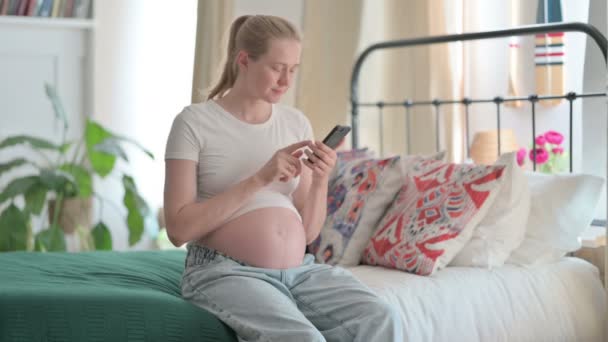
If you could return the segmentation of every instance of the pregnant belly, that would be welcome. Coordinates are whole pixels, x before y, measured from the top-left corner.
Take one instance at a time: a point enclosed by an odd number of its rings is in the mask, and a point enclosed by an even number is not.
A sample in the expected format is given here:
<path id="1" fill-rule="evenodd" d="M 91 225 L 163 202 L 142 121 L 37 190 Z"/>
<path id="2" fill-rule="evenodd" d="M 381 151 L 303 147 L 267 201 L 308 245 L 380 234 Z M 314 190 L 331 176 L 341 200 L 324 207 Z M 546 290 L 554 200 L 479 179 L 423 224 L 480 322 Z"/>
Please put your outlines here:
<path id="1" fill-rule="evenodd" d="M 283 269 L 300 265 L 305 254 L 306 240 L 305 230 L 298 216 L 290 209 L 278 207 L 268 207 L 254 210 L 246 213 L 224 224 L 208 236 L 198 242 L 200 243 L 253 266 L 266 268 Z"/>

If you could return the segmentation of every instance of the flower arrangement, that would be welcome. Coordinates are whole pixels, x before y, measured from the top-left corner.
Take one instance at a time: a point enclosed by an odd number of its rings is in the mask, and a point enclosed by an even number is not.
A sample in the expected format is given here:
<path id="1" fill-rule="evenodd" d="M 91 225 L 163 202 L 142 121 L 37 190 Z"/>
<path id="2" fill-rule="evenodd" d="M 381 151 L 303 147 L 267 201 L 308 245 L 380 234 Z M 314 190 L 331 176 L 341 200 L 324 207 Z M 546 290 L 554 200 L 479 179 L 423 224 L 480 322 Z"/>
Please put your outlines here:
<path id="1" fill-rule="evenodd" d="M 544 173 L 557 173 L 566 171 L 568 166 L 568 153 L 561 145 L 564 139 L 563 135 L 561 133 L 550 130 L 540 135 L 535 138 L 535 144 L 534 148 L 528 151 L 524 148 L 519 148 L 517 155 L 517 161 L 520 166 L 524 166 L 527 158 L 532 162 L 536 159 L 537 171 Z"/>

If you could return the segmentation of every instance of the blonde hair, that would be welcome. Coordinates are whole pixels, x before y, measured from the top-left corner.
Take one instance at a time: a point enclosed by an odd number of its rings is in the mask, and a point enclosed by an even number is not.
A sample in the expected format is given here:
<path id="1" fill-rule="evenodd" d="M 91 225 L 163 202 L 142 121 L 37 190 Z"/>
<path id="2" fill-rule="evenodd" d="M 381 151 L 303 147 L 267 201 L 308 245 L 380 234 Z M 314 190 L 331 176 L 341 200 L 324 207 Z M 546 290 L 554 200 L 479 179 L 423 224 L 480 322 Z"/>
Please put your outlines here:
<path id="1" fill-rule="evenodd" d="M 251 59 L 255 60 L 268 51 L 270 39 L 292 39 L 297 41 L 301 41 L 300 35 L 295 27 L 288 21 L 280 17 L 267 15 L 246 15 L 238 18 L 233 22 L 230 28 L 228 45 L 222 72 L 215 86 L 211 90 L 207 98 L 208 100 L 223 96 L 234 84 L 238 75 L 238 67 L 235 61 L 238 52 L 242 50 L 246 51 Z"/>

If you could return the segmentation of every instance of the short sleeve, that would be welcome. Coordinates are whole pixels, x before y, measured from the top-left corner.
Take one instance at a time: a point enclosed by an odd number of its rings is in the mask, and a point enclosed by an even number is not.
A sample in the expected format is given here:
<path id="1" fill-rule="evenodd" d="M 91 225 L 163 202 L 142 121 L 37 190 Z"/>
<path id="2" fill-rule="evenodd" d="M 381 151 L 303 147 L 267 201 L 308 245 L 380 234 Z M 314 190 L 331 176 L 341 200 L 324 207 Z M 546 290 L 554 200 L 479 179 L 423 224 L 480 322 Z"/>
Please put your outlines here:
<path id="1" fill-rule="evenodd" d="M 199 162 L 199 154 L 202 148 L 202 144 L 192 121 L 188 119 L 189 117 L 187 112 L 182 112 L 174 119 L 167 141 L 165 153 L 165 159 L 185 159 Z"/>

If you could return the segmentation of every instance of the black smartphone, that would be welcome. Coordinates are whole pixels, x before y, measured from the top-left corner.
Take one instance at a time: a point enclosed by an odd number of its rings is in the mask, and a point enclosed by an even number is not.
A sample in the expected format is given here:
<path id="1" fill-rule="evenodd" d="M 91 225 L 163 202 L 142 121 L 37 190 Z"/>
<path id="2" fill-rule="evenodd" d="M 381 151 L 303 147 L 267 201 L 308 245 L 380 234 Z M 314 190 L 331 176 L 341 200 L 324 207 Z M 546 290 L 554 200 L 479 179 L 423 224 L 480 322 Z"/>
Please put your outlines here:
<path id="1" fill-rule="evenodd" d="M 323 142 L 324 144 L 333 149 L 335 149 L 345 136 L 350 132 L 351 128 L 352 127 L 340 125 L 336 125 L 324 139 Z"/>
<path id="2" fill-rule="evenodd" d="M 340 125 L 336 125 L 330 132 L 323 140 L 322 142 L 330 148 L 334 149 L 338 146 L 341 141 L 350 131 L 352 127 Z M 308 160 L 312 163 L 314 163 L 309 158 Z"/>

